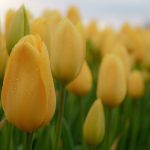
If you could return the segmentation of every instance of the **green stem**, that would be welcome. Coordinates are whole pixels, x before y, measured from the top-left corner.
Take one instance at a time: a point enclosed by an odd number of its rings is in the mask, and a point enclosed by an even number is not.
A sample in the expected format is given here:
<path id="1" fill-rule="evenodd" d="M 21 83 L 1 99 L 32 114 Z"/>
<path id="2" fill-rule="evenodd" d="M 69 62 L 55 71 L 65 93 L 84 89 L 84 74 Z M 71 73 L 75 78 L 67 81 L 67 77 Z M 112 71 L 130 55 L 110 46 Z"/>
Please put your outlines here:
<path id="1" fill-rule="evenodd" d="M 56 137 L 55 146 L 55 150 L 58 150 L 59 149 L 60 141 L 61 134 L 62 128 L 63 114 L 64 110 L 65 96 L 65 88 L 62 84 L 61 86 L 60 95 L 60 104 L 58 114 L 56 129 Z"/>
<path id="2" fill-rule="evenodd" d="M 81 139 L 81 148 L 83 146 L 83 142 L 82 129 L 84 117 L 83 103 L 82 96 L 79 100 L 80 106 L 80 111 L 79 109 L 80 113 L 79 112 L 80 116 L 80 128 L 79 133 L 80 131 L 79 135 Z"/>
<path id="3" fill-rule="evenodd" d="M 24 148 L 25 146 L 25 150 L 32 150 L 32 141 L 33 133 L 26 133 L 26 140 Z"/>
<path id="4" fill-rule="evenodd" d="M 107 129 L 108 131 L 107 144 L 108 149 L 110 149 L 111 143 L 111 132 L 112 118 L 112 109 L 108 108 L 108 123 L 107 127 L 109 127 Z"/>
<path id="5" fill-rule="evenodd" d="M 94 146 L 90 145 L 88 145 L 89 150 L 94 150 Z"/>

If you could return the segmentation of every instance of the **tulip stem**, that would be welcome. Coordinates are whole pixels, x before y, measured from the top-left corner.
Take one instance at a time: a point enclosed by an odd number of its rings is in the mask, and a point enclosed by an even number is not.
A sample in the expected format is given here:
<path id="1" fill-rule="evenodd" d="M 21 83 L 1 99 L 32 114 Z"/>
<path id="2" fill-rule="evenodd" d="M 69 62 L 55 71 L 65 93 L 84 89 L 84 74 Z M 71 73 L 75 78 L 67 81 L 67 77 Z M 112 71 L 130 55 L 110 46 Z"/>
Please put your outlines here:
<path id="1" fill-rule="evenodd" d="M 63 114 L 64 110 L 65 96 L 65 88 L 62 84 L 61 86 L 60 93 L 60 104 L 59 108 L 57 121 L 56 128 L 56 137 L 55 146 L 55 150 L 59 150 L 60 140 L 62 128 Z"/>
<path id="2" fill-rule="evenodd" d="M 26 133 L 26 141 L 25 150 L 32 150 L 32 141 L 33 133 Z"/>

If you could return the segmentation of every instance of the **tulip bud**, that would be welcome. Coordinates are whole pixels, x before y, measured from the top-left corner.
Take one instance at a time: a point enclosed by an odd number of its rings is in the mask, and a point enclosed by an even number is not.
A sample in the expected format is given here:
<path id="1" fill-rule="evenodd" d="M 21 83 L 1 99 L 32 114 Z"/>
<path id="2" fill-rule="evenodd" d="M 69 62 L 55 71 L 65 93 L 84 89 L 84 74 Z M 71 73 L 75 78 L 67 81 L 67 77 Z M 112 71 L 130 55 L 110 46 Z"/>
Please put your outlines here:
<path id="1" fill-rule="evenodd" d="M 70 20 L 72 23 L 76 25 L 77 23 L 81 21 L 81 19 L 79 11 L 76 7 L 72 6 L 68 9 L 67 16 Z"/>
<path id="2" fill-rule="evenodd" d="M 5 43 L 4 39 L 0 39 L 0 77 L 1 81 L 3 78 L 3 74 L 4 76 L 5 69 L 7 62 L 9 55 L 8 57 L 8 52 L 7 52 Z"/>
<path id="3" fill-rule="evenodd" d="M 58 10 L 54 10 L 48 11 L 50 10 L 45 10 L 43 13 L 42 18 L 44 18 L 49 21 L 49 22 L 53 24 L 54 27 L 55 25 L 55 24 L 59 23 L 62 19 L 62 17 L 59 11 Z"/>
<path id="4" fill-rule="evenodd" d="M 61 81 L 62 83 L 66 84 L 73 80 L 77 76 L 80 71 L 81 68 L 84 61 L 85 55 L 85 45 L 84 40 L 81 35 L 79 31 L 77 29 L 68 19 L 64 19 L 64 20 L 60 22 L 56 31 L 54 32 L 53 37 L 51 43 L 50 60 L 51 62 L 52 72 L 55 78 Z"/>
<path id="5" fill-rule="evenodd" d="M 101 46 L 101 55 L 103 56 L 110 52 L 112 48 L 116 42 L 117 41 L 117 37 L 115 31 L 110 28 L 106 29 L 103 33 L 102 46 L 101 44 L 102 48 Z"/>
<path id="6" fill-rule="evenodd" d="M 87 34 L 87 38 L 89 38 L 89 39 L 95 35 L 98 31 L 97 22 L 94 20 L 90 22 L 86 30 Z"/>
<path id="7" fill-rule="evenodd" d="M 51 41 L 50 43 L 51 38 L 51 34 L 50 25 L 48 21 L 49 20 L 47 20 L 43 18 L 37 18 L 39 19 L 35 19 L 32 23 L 31 28 L 32 33 L 35 34 L 39 34 L 42 39 L 46 45 L 48 49 L 48 53 L 50 50 L 50 45 Z"/>
<path id="8" fill-rule="evenodd" d="M 144 80 L 141 73 L 137 70 L 133 71 L 130 73 L 128 84 L 128 95 L 133 98 L 136 99 L 142 97 L 144 94 L 144 86 L 145 88 L 144 84 Z"/>
<path id="9" fill-rule="evenodd" d="M 128 78 L 130 71 L 131 66 L 130 65 L 129 55 L 127 50 L 125 46 L 120 43 L 116 43 L 118 44 L 114 44 L 116 45 L 112 48 L 112 52 L 118 56 L 121 60 L 123 64 L 123 66 L 125 69 L 125 71 L 127 79 L 128 79 Z"/>
<path id="10" fill-rule="evenodd" d="M 103 106 L 100 99 L 97 99 L 93 104 L 90 109 L 84 123 L 83 130 L 83 136 L 86 143 L 90 145 L 95 145 L 93 146 L 97 145 L 102 142 L 103 138 L 104 138 L 105 130 L 105 118 L 104 113 Z"/>
<path id="11" fill-rule="evenodd" d="M 70 83 L 69 84 L 67 87 L 69 91 L 76 95 L 80 96 L 85 95 L 91 90 L 92 86 L 92 75 L 87 63 L 85 62 L 87 61 L 85 61 L 81 69 L 81 71 L 77 77 Z"/>
<path id="12" fill-rule="evenodd" d="M 5 19 L 5 35 L 7 36 L 8 33 L 10 28 L 10 25 L 14 16 L 15 16 L 15 11 L 11 9 L 9 9 L 6 14 Z"/>
<path id="13" fill-rule="evenodd" d="M 10 26 L 8 30 L 9 30 L 7 35 L 6 36 L 6 44 L 9 55 L 10 54 L 12 49 L 17 42 L 24 36 L 28 34 L 29 34 L 29 27 L 28 20 L 25 8 L 24 7 L 23 5 L 16 13 L 12 19 L 11 24 L 10 22 Z"/>
<path id="14" fill-rule="evenodd" d="M 126 86 L 127 84 L 126 79 L 125 70 L 123 66 L 122 62 L 120 59 L 120 58 L 113 54 L 108 54 L 103 58 L 99 72 L 98 84 L 97 91 L 97 96 L 101 99 L 103 103 L 109 105 L 107 106 L 113 107 L 118 106 L 123 100 L 126 94 Z"/>
<path id="15" fill-rule="evenodd" d="M 11 53 L 7 66 L 5 74 L 4 79 L 2 90 L 2 106 L 6 117 L 8 121 L 20 129 L 27 132 L 32 132 L 38 128 L 43 126 L 49 123 L 53 116 L 54 115 L 56 102 L 54 86 L 50 68 L 50 64 L 47 50 L 45 46 L 42 42 L 39 36 L 33 35 L 29 35 L 24 37 L 16 44 Z"/>

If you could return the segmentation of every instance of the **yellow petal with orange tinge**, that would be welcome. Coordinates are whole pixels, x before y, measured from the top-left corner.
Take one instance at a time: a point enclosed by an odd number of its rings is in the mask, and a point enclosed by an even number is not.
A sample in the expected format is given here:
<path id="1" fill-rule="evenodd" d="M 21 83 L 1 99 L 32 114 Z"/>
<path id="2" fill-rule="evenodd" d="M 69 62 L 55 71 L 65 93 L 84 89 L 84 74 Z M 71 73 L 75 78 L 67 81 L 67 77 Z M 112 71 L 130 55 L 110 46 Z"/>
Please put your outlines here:
<path id="1" fill-rule="evenodd" d="M 13 124 L 17 127 L 27 132 L 31 132 L 44 125 L 48 123 L 52 118 L 56 107 L 54 86 L 50 69 L 50 65 L 49 60 L 48 53 L 46 48 L 42 42 L 39 37 L 31 35 L 26 36 L 19 41 L 13 49 L 9 59 L 4 79 L 2 90 L 2 104 L 7 120 Z"/>

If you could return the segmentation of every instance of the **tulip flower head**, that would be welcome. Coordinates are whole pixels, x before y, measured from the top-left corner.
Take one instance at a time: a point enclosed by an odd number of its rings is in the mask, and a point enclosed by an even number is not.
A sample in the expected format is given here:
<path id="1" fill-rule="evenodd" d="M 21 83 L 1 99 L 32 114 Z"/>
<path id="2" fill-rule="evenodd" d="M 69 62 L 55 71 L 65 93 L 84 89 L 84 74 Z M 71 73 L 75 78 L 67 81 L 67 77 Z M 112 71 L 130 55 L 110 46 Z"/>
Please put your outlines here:
<path id="1" fill-rule="evenodd" d="M 130 72 L 130 68 L 131 68 L 129 56 L 128 52 L 126 48 L 123 44 L 120 43 L 116 43 L 112 50 L 112 52 L 120 58 L 123 64 L 124 69 L 125 67 L 125 73 L 128 80 L 128 78 Z"/>
<path id="2" fill-rule="evenodd" d="M 11 23 L 10 23 L 8 31 L 6 35 L 6 45 L 9 55 L 11 51 L 15 44 L 24 36 L 28 34 L 29 34 L 30 30 L 29 32 L 29 26 L 27 14 L 25 9 L 23 5 L 15 14 L 11 20 Z"/>
<path id="3" fill-rule="evenodd" d="M 4 74 L 7 62 L 9 56 L 8 55 L 8 51 L 7 53 L 5 41 L 3 38 L 0 38 L 0 79 L 3 79 Z"/>
<path id="4" fill-rule="evenodd" d="M 50 50 L 50 45 L 51 41 L 50 43 L 51 38 L 51 34 L 50 25 L 48 21 L 49 20 L 47 20 L 43 18 L 37 18 L 39 19 L 34 19 L 36 20 L 32 21 L 31 30 L 33 34 L 39 34 L 42 39 L 46 45 L 48 49 L 48 53 Z"/>
<path id="5" fill-rule="evenodd" d="M 64 19 L 64 20 L 60 22 L 56 31 L 54 32 L 51 44 L 50 58 L 51 64 L 52 72 L 55 78 L 59 80 L 64 84 L 66 84 L 72 81 L 79 73 L 84 61 L 85 55 L 85 43 L 83 37 L 80 32 L 68 19 Z"/>
<path id="6" fill-rule="evenodd" d="M 85 61 L 82 67 L 81 71 L 77 77 L 71 82 L 69 84 L 67 87 L 68 90 L 76 95 L 83 96 L 81 95 L 85 95 L 91 90 L 92 86 L 92 75 L 88 65 L 86 62 L 87 61 Z"/>
<path id="7" fill-rule="evenodd" d="M 93 104 L 90 109 L 85 120 L 83 128 L 83 135 L 84 139 L 87 144 L 96 146 L 97 145 L 101 143 L 104 137 L 105 131 L 105 118 L 104 113 L 103 106 L 100 99 L 97 99 Z"/>
<path id="8" fill-rule="evenodd" d="M 128 86 L 128 94 L 131 98 L 136 99 L 142 97 L 144 94 L 144 90 L 145 86 L 144 83 L 144 79 L 140 71 L 136 70 L 135 70 L 131 72 L 129 77 Z"/>
<path id="9" fill-rule="evenodd" d="M 9 31 L 10 25 L 12 21 L 14 16 L 15 16 L 15 11 L 11 9 L 10 9 L 6 12 L 5 21 L 5 33 L 6 37 Z"/>
<path id="10" fill-rule="evenodd" d="M 54 87 L 50 66 L 49 58 L 47 50 L 44 44 L 38 35 L 29 35 L 24 37 L 16 44 L 11 53 L 7 66 L 5 74 L 4 79 L 2 90 L 2 106 L 7 120 L 18 128 L 24 131 L 28 132 L 32 132 L 37 129 L 49 123 L 53 116 L 54 115 L 56 102 Z"/>
<path id="11" fill-rule="evenodd" d="M 98 80 L 97 95 L 102 101 L 105 104 L 111 107 L 114 107 L 119 105 L 123 100 L 126 94 L 126 87 L 127 85 L 125 71 L 123 64 L 120 58 L 113 54 L 107 54 L 103 59 L 100 67 Z"/>
<path id="12" fill-rule="evenodd" d="M 68 9 L 67 16 L 70 20 L 72 23 L 76 25 L 77 23 L 81 21 L 81 19 L 79 11 L 75 6 L 72 6 Z"/>

